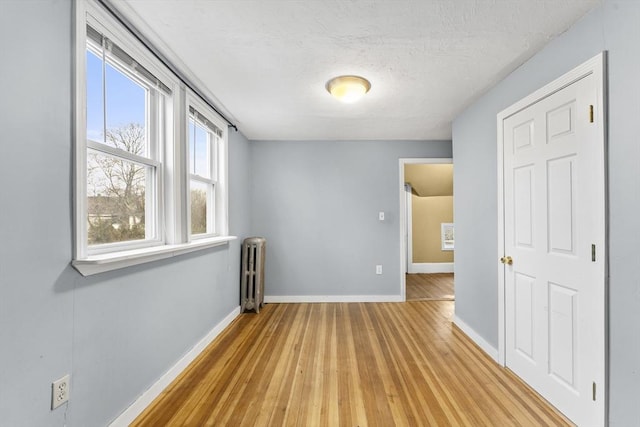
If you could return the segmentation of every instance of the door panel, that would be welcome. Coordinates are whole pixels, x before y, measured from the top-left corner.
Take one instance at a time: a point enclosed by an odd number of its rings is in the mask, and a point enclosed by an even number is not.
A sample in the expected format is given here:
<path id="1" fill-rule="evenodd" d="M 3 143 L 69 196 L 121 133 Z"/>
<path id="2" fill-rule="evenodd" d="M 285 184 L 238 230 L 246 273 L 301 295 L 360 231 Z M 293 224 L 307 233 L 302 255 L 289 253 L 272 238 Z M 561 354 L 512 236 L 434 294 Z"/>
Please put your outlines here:
<path id="1" fill-rule="evenodd" d="M 535 364 L 534 349 L 534 319 L 533 315 L 535 306 L 534 301 L 534 290 L 535 278 L 522 274 L 516 273 L 514 287 L 515 295 L 515 348 L 523 355 L 529 358 L 529 362 Z"/>
<path id="2" fill-rule="evenodd" d="M 577 365 L 575 346 L 576 342 L 576 326 L 577 322 L 576 313 L 578 293 L 574 290 L 554 283 L 549 283 L 549 339 L 550 343 L 549 362 L 549 373 L 557 380 L 575 391 L 575 373 L 574 369 Z"/>
<path id="3" fill-rule="evenodd" d="M 562 105 L 547 113 L 547 138 L 548 142 L 552 142 L 555 139 L 563 137 L 573 133 L 575 126 L 575 107 L 576 105 L 575 100 L 571 100 L 568 104 Z"/>
<path id="4" fill-rule="evenodd" d="M 549 160 L 547 167 L 548 175 L 547 179 L 548 187 L 547 198 L 548 196 L 547 208 L 549 235 L 549 251 L 553 253 L 559 253 L 575 255 L 575 214 L 574 210 L 575 202 L 575 182 L 576 156 L 572 155 L 564 158 Z"/>
<path id="5" fill-rule="evenodd" d="M 533 214 L 532 210 L 534 205 L 533 196 L 533 175 L 534 171 L 532 165 L 528 165 L 514 170 L 514 176 L 513 180 L 514 190 L 514 210 L 515 246 L 533 248 L 533 225 L 532 220 Z"/>
<path id="6" fill-rule="evenodd" d="M 513 132 L 514 150 L 514 154 L 524 149 L 532 147 L 533 141 L 533 121 L 527 121 L 513 128 Z"/>

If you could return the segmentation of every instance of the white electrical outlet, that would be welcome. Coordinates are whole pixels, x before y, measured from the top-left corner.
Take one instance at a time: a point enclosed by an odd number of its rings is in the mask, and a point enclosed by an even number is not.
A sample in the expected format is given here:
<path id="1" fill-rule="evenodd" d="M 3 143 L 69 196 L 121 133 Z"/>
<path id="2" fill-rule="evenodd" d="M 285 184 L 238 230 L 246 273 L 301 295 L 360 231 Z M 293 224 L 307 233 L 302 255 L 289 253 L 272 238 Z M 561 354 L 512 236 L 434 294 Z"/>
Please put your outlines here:
<path id="1" fill-rule="evenodd" d="M 70 390 L 70 375 L 66 375 L 52 383 L 52 393 L 51 410 L 55 409 L 63 404 L 69 400 Z"/>
<path id="2" fill-rule="evenodd" d="M 379 214 L 379 219 L 380 221 L 384 221 L 385 217 L 385 213 L 382 211 L 380 211 Z"/>
<path id="3" fill-rule="evenodd" d="M 382 273 L 382 265 L 376 265 L 376 273 L 377 275 L 381 275 Z"/>

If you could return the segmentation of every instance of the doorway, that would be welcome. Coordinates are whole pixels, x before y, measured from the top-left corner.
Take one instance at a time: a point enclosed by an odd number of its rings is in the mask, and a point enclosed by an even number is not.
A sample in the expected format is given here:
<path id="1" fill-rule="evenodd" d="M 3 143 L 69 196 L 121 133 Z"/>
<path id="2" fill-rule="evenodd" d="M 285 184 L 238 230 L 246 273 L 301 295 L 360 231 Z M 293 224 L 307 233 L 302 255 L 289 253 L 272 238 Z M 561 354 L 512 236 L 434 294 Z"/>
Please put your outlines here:
<path id="1" fill-rule="evenodd" d="M 499 308 L 500 324 L 499 347 L 500 361 L 578 425 L 605 425 L 606 387 L 605 369 L 606 315 L 606 260 L 604 74 L 604 55 L 601 54 L 498 114 L 499 216 Z"/>
<path id="2" fill-rule="evenodd" d="M 421 158 L 417 159 L 400 159 L 400 177 L 399 181 L 400 207 L 401 291 L 403 301 L 420 300 L 435 300 L 454 301 L 453 255 L 454 247 L 453 202 L 453 167 L 451 158 Z"/>

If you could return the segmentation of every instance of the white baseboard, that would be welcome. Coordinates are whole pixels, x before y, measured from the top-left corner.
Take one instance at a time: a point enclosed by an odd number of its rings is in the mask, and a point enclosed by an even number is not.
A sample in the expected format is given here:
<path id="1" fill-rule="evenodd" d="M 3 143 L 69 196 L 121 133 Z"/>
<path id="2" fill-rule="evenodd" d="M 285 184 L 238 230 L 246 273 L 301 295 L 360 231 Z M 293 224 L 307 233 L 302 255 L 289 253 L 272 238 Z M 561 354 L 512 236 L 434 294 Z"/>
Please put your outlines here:
<path id="1" fill-rule="evenodd" d="M 126 427 L 148 407 L 153 401 L 208 345 L 240 314 L 240 307 L 238 306 L 221 321 L 204 337 L 190 350 L 154 384 L 134 401 L 131 405 L 112 422 L 108 427 Z"/>
<path id="2" fill-rule="evenodd" d="M 450 273 L 454 272 L 454 263 L 410 263 L 409 266 L 409 273 Z"/>
<path id="3" fill-rule="evenodd" d="M 461 330 L 487 354 L 498 363 L 498 350 L 490 344 L 473 329 L 458 317 L 454 315 L 454 319 L 453 323 Z"/>
<path id="4" fill-rule="evenodd" d="M 363 302 L 403 302 L 402 295 L 338 295 L 334 296 L 328 295 L 305 295 L 295 296 L 265 295 L 264 299 L 266 303 L 340 303 Z"/>

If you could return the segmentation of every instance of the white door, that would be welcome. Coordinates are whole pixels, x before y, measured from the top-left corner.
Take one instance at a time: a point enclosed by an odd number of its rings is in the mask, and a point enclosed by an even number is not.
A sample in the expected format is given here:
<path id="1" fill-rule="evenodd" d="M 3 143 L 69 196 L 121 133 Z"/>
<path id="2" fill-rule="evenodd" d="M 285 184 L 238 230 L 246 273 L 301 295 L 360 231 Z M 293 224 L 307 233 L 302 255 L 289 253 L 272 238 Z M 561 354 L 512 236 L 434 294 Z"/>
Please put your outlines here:
<path id="1" fill-rule="evenodd" d="M 604 424 L 604 297 L 604 147 L 602 124 L 595 113 L 600 107 L 597 76 L 590 74 L 502 119 L 504 205 L 504 292 L 505 364 L 575 423 L 586 426 Z"/>

